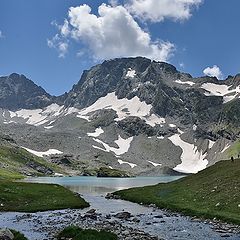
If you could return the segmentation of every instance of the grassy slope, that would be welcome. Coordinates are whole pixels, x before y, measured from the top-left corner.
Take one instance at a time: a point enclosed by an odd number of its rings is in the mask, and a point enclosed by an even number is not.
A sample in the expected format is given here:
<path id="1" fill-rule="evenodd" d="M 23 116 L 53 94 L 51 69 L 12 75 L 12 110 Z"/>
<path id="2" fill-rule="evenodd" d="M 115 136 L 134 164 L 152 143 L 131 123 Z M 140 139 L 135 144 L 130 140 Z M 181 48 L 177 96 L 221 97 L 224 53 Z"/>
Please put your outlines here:
<path id="1" fill-rule="evenodd" d="M 42 167 L 46 169 L 51 169 L 57 172 L 61 172 L 61 170 L 56 166 L 47 162 L 42 158 L 35 156 L 23 149 L 11 144 L 1 144 L 0 147 L 0 169 L 0 211 L 8 211 L 31 212 L 51 210 L 70 208 L 82 208 L 90 206 L 81 198 L 67 189 L 63 188 L 62 186 L 46 184 L 40 184 L 13 182 L 13 180 L 20 179 L 24 177 L 22 170 L 36 176 L 45 175 L 36 169 L 26 166 L 31 162 L 33 165 Z"/>
<path id="2" fill-rule="evenodd" d="M 99 231 L 88 229 L 84 230 L 78 227 L 72 226 L 65 228 L 63 231 L 58 234 L 57 239 L 65 239 L 84 240 L 117 240 L 117 236 L 115 234 L 108 232 L 101 230 L 103 231 Z"/>
<path id="3" fill-rule="evenodd" d="M 33 212 L 51 210 L 71 208 L 82 208 L 90 206 L 85 200 L 81 198 L 67 189 L 61 186 L 57 185 L 47 184 L 43 184 L 25 183 L 5 181 L 0 181 L 0 211 L 8 211 L 29 212 Z"/>
<path id="4" fill-rule="evenodd" d="M 115 195 L 119 195 L 123 199 L 138 203 L 149 204 L 154 203 L 159 207 L 179 211 L 189 215 L 198 216 L 209 218 L 213 218 L 215 217 L 222 220 L 240 224 L 240 160 L 235 160 L 234 162 L 228 161 L 221 161 L 195 175 L 192 175 L 176 181 L 169 183 L 146 187 L 129 189 L 116 192 Z"/>
<path id="5" fill-rule="evenodd" d="M 12 146 L 10 145 L 6 146 L 0 145 L 0 163 L 5 166 L 7 167 L 3 168 L 0 168 L 0 179 L 16 179 L 23 177 L 23 174 L 21 173 L 21 169 L 26 168 L 26 164 L 29 162 L 33 162 L 37 164 L 51 169 L 58 172 L 62 171 L 56 166 L 47 162 L 43 159 L 39 157 L 33 155 L 21 148 Z M 42 175 L 41 173 L 33 169 L 28 167 L 28 171 L 32 173 L 34 175 Z"/>
<path id="6" fill-rule="evenodd" d="M 236 141 L 227 151 L 227 157 L 231 158 L 229 157 L 233 156 L 235 158 L 237 158 L 238 154 L 240 154 L 240 140 Z"/>

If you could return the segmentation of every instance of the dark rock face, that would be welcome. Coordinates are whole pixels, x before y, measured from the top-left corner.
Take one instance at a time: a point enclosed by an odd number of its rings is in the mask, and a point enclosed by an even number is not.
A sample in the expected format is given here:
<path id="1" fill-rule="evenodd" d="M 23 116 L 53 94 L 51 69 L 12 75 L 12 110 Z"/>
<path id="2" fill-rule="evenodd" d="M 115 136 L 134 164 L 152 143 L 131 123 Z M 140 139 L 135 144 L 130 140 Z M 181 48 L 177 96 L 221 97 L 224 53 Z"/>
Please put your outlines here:
<path id="1" fill-rule="evenodd" d="M 40 173 L 47 175 L 49 175 L 53 174 L 53 171 L 49 168 L 45 166 L 35 162 L 31 161 L 29 162 L 25 165 L 35 170 Z"/>
<path id="2" fill-rule="evenodd" d="M 52 97 L 42 88 L 38 86 L 28 79 L 23 75 L 19 75 L 15 73 L 9 76 L 5 77 L 0 77 L 0 108 L 8 109 L 11 110 L 15 110 L 23 108 L 28 109 L 32 109 L 41 108 L 47 106 L 52 103 Z"/>
<path id="3" fill-rule="evenodd" d="M 208 77 L 194 78 L 189 74 L 179 72 L 174 66 L 166 63 L 153 61 L 140 57 L 135 58 L 125 58 L 106 61 L 84 72 L 80 80 L 67 95 L 65 102 L 65 106 L 74 106 L 80 108 L 86 107 L 92 104 L 101 97 L 105 96 L 114 91 L 119 99 L 124 98 L 130 99 L 136 96 L 141 100 L 153 106 L 152 111 L 162 117 L 171 116 L 169 117 L 178 118 L 183 125 L 194 124 L 200 124 L 219 123 L 219 121 L 225 121 L 227 124 L 232 121 L 236 121 L 227 117 L 222 118 L 222 112 L 226 113 L 223 103 L 223 97 L 219 96 L 208 96 L 204 95 L 204 90 L 199 87 L 204 83 L 223 84 L 238 86 L 240 80 L 240 76 L 230 77 L 224 81 L 219 81 L 213 77 Z M 186 82 L 190 81 L 195 83 L 194 87 L 182 84 L 177 84 L 176 81 Z M 127 74 L 129 70 L 135 70 L 134 76 L 128 78 Z M 137 127 L 143 129 L 144 123 L 134 120 L 138 126 Z M 142 133 L 138 129 L 136 134 Z M 152 131 L 147 128 L 147 132 Z M 100 125 L 104 126 L 101 121 Z"/>
<path id="4" fill-rule="evenodd" d="M 127 133 L 132 136 L 136 136 L 140 134 L 145 134 L 148 136 L 152 136 L 157 133 L 156 132 L 154 128 L 147 124 L 146 123 L 146 122 L 138 117 L 137 117 L 131 116 L 133 117 L 129 117 L 123 120 L 118 122 L 118 126 L 122 129 Z"/>

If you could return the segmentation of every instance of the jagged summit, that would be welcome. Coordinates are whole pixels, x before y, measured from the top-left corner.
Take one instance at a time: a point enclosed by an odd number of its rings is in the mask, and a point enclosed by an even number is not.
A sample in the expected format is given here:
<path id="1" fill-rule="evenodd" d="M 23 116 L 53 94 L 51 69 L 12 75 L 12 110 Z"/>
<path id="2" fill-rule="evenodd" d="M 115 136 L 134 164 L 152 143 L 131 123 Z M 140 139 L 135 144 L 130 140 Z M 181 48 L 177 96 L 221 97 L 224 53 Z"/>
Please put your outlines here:
<path id="1" fill-rule="evenodd" d="M 42 87 L 38 86 L 32 81 L 24 76 L 25 75 L 21 75 L 14 73 L 10 75 L 5 77 L 0 77 L 0 107 L 12 110 L 15 110 L 21 108 L 31 109 L 44 107 L 52 103 L 52 98 Z"/>

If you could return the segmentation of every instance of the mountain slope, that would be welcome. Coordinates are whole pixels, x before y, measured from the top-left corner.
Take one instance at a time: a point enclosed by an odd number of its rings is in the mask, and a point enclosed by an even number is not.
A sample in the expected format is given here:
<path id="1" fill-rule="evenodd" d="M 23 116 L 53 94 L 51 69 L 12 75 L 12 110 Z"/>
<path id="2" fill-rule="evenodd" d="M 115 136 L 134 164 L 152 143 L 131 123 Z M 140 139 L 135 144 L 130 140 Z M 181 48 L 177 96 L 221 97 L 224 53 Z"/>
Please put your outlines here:
<path id="1" fill-rule="evenodd" d="M 13 139 L 6 135 L 0 135 L 0 179 L 12 179 L 21 178 L 25 176 L 33 176 L 50 175 L 54 174 L 54 171 L 62 171 L 58 167 L 46 162 L 44 159 L 35 156 L 31 154 L 22 148 L 21 148 L 15 143 Z"/>
<path id="2" fill-rule="evenodd" d="M 70 92 L 59 97 L 49 97 L 49 102 L 42 106 L 30 106 L 27 100 L 23 100 L 22 105 L 15 109 L 5 105 L 0 110 L 0 131 L 8 134 L 16 140 L 17 144 L 24 147 L 33 153 L 44 156 L 48 161 L 65 165 L 61 162 L 68 162 L 68 167 L 80 174 L 87 170 L 95 169 L 101 167 L 106 167 L 126 170 L 135 174 L 154 175 L 171 172 L 171 169 L 186 173 L 195 173 L 225 158 L 228 148 L 234 144 L 240 137 L 239 107 L 240 95 L 240 76 L 230 77 L 223 81 L 208 77 L 194 78 L 188 74 L 179 72 L 175 67 L 166 63 L 153 61 L 138 56 L 138 58 L 125 58 L 106 61 L 84 72 L 79 82 L 74 86 Z M 16 97 L 22 92 L 15 92 Z M 54 150 L 55 155 L 49 150 Z"/>

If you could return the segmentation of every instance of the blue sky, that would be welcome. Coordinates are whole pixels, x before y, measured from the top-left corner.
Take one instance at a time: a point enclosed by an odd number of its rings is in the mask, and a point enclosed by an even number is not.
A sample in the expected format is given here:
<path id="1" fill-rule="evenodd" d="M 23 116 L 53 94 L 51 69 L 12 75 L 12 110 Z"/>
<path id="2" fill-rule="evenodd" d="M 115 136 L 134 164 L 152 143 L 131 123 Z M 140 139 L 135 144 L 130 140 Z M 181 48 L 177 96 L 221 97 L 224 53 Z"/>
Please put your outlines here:
<path id="1" fill-rule="evenodd" d="M 112 6 L 106 6 L 101 8 L 102 13 L 98 13 L 98 8 L 109 1 L 91 0 L 50 0 L 0 0 L 0 75 L 8 75 L 13 72 L 24 74 L 52 94 L 58 95 L 70 90 L 72 86 L 80 79 L 82 71 L 108 58 L 130 55 L 144 55 L 160 60 L 165 60 L 176 66 L 179 70 L 188 72 L 194 76 L 203 76 L 203 70 L 209 67 L 205 74 L 221 74 L 215 70 L 221 71 L 223 76 L 234 75 L 240 72 L 240 35 L 239 18 L 240 0 L 220 0 L 216 1 L 210 0 L 193 0 L 191 5 L 184 8 L 182 15 L 175 8 L 173 3 L 179 0 L 144 0 L 146 6 L 136 5 L 142 0 L 129 0 L 114 2 Z M 164 12 L 161 7 L 151 8 L 151 2 L 155 1 L 165 2 Z M 68 21 L 67 30 L 63 31 L 64 18 Z M 118 38 L 125 40 L 117 42 L 115 36 L 119 32 Z M 73 7 L 71 11 L 72 16 L 68 16 L 69 7 Z M 136 36 L 142 38 L 136 43 Z M 215 64 L 220 69 L 212 69 Z M 124 24 L 127 18 L 129 25 Z M 88 11 L 91 6 L 91 16 Z M 101 21 L 98 14 L 102 14 Z M 89 6 L 79 7 L 85 4 Z"/>

